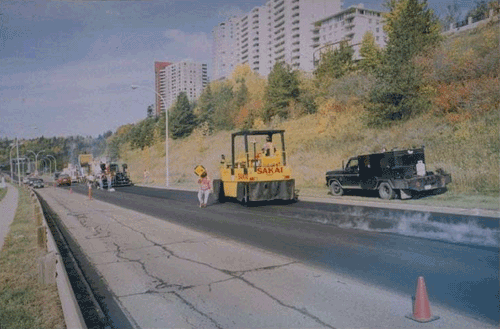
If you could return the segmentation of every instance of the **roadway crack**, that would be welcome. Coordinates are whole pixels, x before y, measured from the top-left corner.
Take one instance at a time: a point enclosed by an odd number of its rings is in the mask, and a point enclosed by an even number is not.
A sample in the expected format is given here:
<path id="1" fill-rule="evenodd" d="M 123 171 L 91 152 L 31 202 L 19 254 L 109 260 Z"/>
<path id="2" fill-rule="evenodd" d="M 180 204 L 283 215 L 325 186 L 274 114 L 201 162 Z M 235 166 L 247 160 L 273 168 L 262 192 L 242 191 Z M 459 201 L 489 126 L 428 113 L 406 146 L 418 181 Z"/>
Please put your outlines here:
<path id="1" fill-rule="evenodd" d="M 313 320 L 319 324 L 328 328 L 336 329 L 334 327 L 323 321 L 318 317 L 312 314 L 305 308 L 300 308 L 287 304 L 278 298 L 247 280 L 242 277 L 245 273 L 272 270 L 294 264 L 299 262 L 295 261 L 288 263 L 279 265 L 267 266 L 248 270 L 238 271 L 234 271 L 218 268 L 206 263 L 182 257 L 177 255 L 164 244 L 160 244 L 148 238 L 147 234 L 137 230 L 111 217 L 114 221 L 131 230 L 142 235 L 146 241 L 150 242 L 155 246 L 160 247 L 172 257 L 197 264 L 202 265 L 230 276 L 231 278 L 216 282 L 212 282 L 207 285 L 211 293 L 211 285 L 222 282 L 237 279 L 254 289 L 262 293 L 274 301 L 281 306 L 297 312 Z M 117 248 L 117 252 L 116 256 L 121 259 L 138 263 L 146 274 L 159 284 L 155 285 L 155 289 L 172 289 L 169 291 L 161 291 L 149 290 L 144 293 L 165 293 L 172 294 L 193 310 L 211 321 L 218 328 L 222 328 L 217 322 L 208 315 L 199 310 L 192 304 L 180 295 L 179 292 L 196 287 L 195 285 L 189 286 L 185 286 L 174 284 L 170 284 L 162 279 L 149 273 L 145 265 L 142 261 L 129 259 L 121 255 L 122 252 L 119 245 L 113 242 Z"/>

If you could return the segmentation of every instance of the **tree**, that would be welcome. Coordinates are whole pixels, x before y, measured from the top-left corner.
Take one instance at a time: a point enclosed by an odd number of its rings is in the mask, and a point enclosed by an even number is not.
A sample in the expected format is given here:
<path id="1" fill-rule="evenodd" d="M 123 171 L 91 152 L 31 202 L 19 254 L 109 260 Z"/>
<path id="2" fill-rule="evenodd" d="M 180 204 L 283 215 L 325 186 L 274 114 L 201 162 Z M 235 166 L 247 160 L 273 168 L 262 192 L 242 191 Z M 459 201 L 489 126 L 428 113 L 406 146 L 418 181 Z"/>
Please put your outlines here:
<path id="1" fill-rule="evenodd" d="M 215 84 L 212 90 L 213 101 L 213 105 L 214 109 L 211 117 L 215 128 L 221 130 L 234 128 L 234 118 L 236 114 L 234 107 L 233 96 L 234 98 L 233 88 L 231 84 L 225 81 Z"/>
<path id="2" fill-rule="evenodd" d="M 152 104 L 148 106 L 147 111 L 147 117 L 150 118 L 153 116 L 154 107 L 153 104 Z"/>
<path id="3" fill-rule="evenodd" d="M 263 117 L 263 121 L 269 121 L 273 116 L 277 115 L 283 118 L 287 118 L 288 114 L 288 108 L 290 101 L 295 100 L 299 97 L 299 82 L 296 70 L 292 71 L 290 65 L 280 62 L 276 62 L 272 70 L 268 76 L 268 83 L 265 96 L 265 103 Z"/>
<path id="4" fill-rule="evenodd" d="M 467 12 L 466 17 L 472 17 L 473 22 L 483 19 L 487 16 L 489 9 L 488 2 L 485 0 L 475 0 L 475 6 Z M 491 1 L 491 3 L 497 2 L 495 1 Z"/>
<path id="5" fill-rule="evenodd" d="M 320 62 L 315 72 L 316 77 L 321 80 L 326 77 L 332 77 L 337 79 L 355 70 L 355 67 L 353 59 L 354 50 L 348 45 L 347 41 L 341 41 L 338 47 L 333 50 L 329 50 L 321 56 Z"/>
<path id="6" fill-rule="evenodd" d="M 392 121 L 407 118 L 423 110 L 430 104 L 420 92 L 420 87 L 422 83 L 422 73 L 412 61 L 416 56 L 426 54 L 429 50 L 438 45 L 442 38 L 440 34 L 440 26 L 437 18 L 427 6 L 427 1 L 409 0 L 390 0 L 385 4 L 392 10 L 385 16 L 386 22 L 384 28 L 387 33 L 388 40 L 382 66 L 376 72 L 378 79 L 377 83 L 371 93 L 370 98 L 371 104 L 368 108 L 372 115 L 372 121 L 381 124 Z"/>
<path id="7" fill-rule="evenodd" d="M 373 34 L 369 31 L 365 33 L 362 39 L 360 50 L 361 59 L 359 63 L 359 66 L 361 70 L 367 73 L 374 73 L 380 66 L 382 62 L 382 52 L 376 43 Z"/>
<path id="8" fill-rule="evenodd" d="M 446 7 L 446 14 L 442 22 L 446 26 L 451 26 L 449 25 L 458 21 L 461 15 L 461 10 L 456 0 L 454 0 L 452 4 L 448 4 Z"/>
<path id="9" fill-rule="evenodd" d="M 235 100 L 235 106 L 237 110 L 243 106 L 244 106 L 248 99 L 248 89 L 245 83 L 244 79 L 240 80 L 239 79 L 240 85 L 236 92 L 234 102 Z"/>
<path id="10" fill-rule="evenodd" d="M 185 92 L 181 92 L 178 96 L 176 102 L 169 113 L 169 132 L 173 139 L 183 138 L 184 137 L 189 136 L 195 127 L 196 123 L 196 118 L 193 112 L 193 108 L 190 103 Z"/>

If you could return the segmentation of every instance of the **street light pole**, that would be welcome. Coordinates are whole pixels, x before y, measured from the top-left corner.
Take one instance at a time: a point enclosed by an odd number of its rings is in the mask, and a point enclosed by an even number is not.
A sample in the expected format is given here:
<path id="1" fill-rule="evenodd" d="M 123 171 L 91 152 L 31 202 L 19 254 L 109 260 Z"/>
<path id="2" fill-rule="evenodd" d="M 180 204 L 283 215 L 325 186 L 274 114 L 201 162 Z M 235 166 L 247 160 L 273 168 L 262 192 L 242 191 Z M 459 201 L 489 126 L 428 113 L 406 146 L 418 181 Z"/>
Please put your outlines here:
<path id="1" fill-rule="evenodd" d="M 21 179 L 20 168 L 19 155 L 18 138 L 16 135 L 16 143 L 17 155 L 17 159 L 18 175 L 18 183 L 20 187 L 21 185 Z"/>
<path id="2" fill-rule="evenodd" d="M 44 161 L 46 158 L 49 162 L 49 175 L 52 174 L 51 171 L 51 164 L 52 162 L 50 158 L 46 157 L 45 156 Z"/>
<path id="3" fill-rule="evenodd" d="M 46 150 L 42 150 L 37 153 L 34 152 L 30 150 L 29 150 L 26 152 L 30 152 L 34 154 L 35 156 L 35 172 L 37 176 L 38 174 L 38 162 L 37 158 L 39 154 L 45 151 Z"/>
<path id="4" fill-rule="evenodd" d="M 11 182 L 13 181 L 13 175 L 12 160 L 11 153 L 15 145 L 16 144 L 12 143 L 11 148 L 9 154 L 10 162 Z"/>
<path id="5" fill-rule="evenodd" d="M 55 157 L 51 155 L 47 155 L 47 157 L 52 157 L 53 158 L 55 163 L 54 168 L 54 174 L 57 170 L 56 165 L 57 167 L 57 162 Z"/>
<path id="6" fill-rule="evenodd" d="M 166 103 L 163 96 L 153 89 L 136 85 L 132 85 L 131 88 L 134 90 L 138 88 L 143 88 L 148 89 L 152 91 L 162 99 L 163 103 L 166 120 L 165 126 L 166 136 L 165 148 L 166 154 L 166 187 L 169 187 L 169 153 L 168 140 L 169 136 L 168 121 L 168 112 L 166 107 Z"/>

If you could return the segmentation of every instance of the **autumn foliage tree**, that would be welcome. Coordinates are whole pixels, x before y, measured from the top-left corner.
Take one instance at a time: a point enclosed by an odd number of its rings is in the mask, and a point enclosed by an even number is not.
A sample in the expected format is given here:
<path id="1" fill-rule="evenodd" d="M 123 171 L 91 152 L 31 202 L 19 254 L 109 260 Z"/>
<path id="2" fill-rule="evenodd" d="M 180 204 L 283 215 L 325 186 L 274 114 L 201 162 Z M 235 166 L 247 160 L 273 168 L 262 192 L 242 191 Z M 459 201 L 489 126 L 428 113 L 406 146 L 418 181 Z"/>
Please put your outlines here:
<path id="1" fill-rule="evenodd" d="M 363 36 L 359 52 L 361 57 L 361 59 L 358 65 L 360 69 L 366 73 L 374 73 L 378 69 L 379 69 L 382 62 L 382 55 L 383 53 L 379 46 L 376 43 L 373 34 L 369 31 Z"/>

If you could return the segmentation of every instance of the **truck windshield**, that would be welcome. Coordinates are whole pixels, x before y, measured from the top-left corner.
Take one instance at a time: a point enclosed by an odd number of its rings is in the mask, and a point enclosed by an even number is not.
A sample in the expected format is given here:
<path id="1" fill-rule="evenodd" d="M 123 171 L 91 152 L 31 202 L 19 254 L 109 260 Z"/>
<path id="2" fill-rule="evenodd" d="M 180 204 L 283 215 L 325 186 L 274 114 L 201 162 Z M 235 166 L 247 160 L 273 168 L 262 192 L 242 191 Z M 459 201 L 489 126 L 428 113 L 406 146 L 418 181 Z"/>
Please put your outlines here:
<path id="1" fill-rule="evenodd" d="M 358 170 L 359 166 L 358 168 L 358 159 L 353 159 L 349 160 L 349 161 L 346 166 L 346 170 Z"/>

